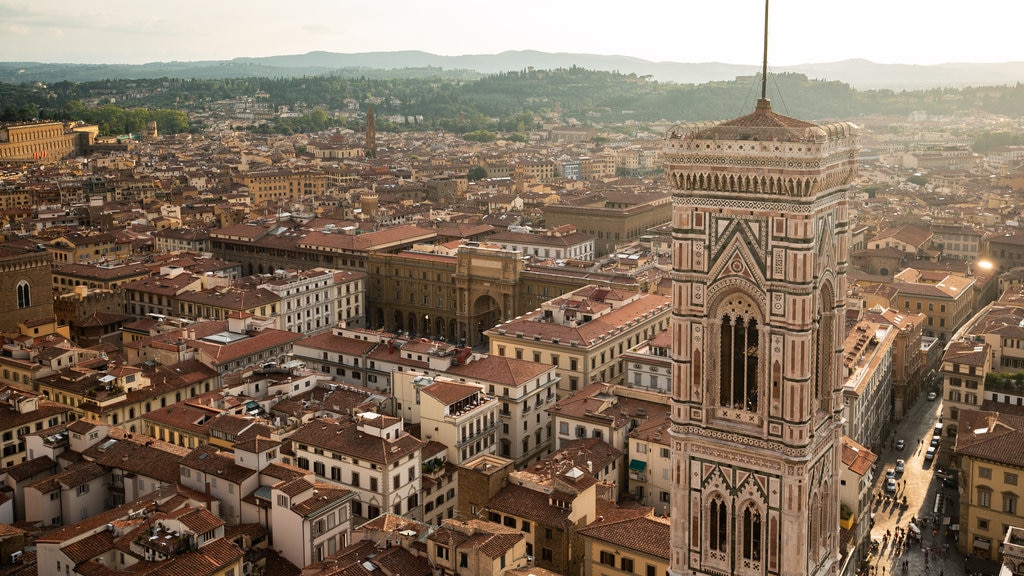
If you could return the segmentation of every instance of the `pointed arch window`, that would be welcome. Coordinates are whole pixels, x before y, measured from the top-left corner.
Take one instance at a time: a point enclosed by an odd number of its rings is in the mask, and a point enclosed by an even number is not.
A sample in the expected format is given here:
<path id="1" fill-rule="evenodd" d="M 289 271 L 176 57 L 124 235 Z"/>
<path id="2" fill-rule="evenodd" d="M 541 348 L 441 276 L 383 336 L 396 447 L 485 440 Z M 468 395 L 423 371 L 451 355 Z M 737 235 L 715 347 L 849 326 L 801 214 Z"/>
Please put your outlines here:
<path id="1" fill-rule="evenodd" d="M 761 557 L 762 535 L 762 523 L 760 511 L 755 509 L 753 505 L 748 505 L 745 509 L 743 515 L 743 546 L 742 553 L 744 558 L 750 560 L 759 561 Z"/>
<path id="2" fill-rule="evenodd" d="M 31 306 L 31 302 L 30 287 L 27 281 L 22 280 L 16 287 L 17 305 L 19 309 L 27 308 Z"/>
<path id="3" fill-rule="evenodd" d="M 758 371 L 759 333 L 756 318 L 731 314 L 727 313 L 722 317 L 720 345 L 720 404 L 727 407 L 752 411 L 758 411 Z"/>
<path id="4" fill-rule="evenodd" d="M 710 509 L 710 519 L 709 526 L 710 530 L 709 539 L 709 546 L 711 550 L 722 552 L 726 552 L 728 540 L 728 517 L 726 504 L 720 496 L 716 496 L 712 501 Z"/>

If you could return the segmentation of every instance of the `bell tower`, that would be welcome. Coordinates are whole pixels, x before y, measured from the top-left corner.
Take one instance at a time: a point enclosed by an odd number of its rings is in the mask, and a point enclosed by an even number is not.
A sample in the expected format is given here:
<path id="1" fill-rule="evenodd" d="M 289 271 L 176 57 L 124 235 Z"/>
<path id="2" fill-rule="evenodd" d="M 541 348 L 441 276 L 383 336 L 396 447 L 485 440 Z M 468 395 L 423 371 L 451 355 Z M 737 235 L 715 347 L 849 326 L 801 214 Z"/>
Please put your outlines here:
<path id="1" fill-rule="evenodd" d="M 673 191 L 672 441 L 671 574 L 836 575 L 839 558 L 839 472 L 842 434 L 841 363 L 846 289 L 848 214 L 847 187 L 857 174 L 858 129 L 848 122 L 817 125 L 773 112 L 762 79 L 762 95 L 751 114 L 720 123 L 672 127 L 664 140 L 665 172 Z"/>

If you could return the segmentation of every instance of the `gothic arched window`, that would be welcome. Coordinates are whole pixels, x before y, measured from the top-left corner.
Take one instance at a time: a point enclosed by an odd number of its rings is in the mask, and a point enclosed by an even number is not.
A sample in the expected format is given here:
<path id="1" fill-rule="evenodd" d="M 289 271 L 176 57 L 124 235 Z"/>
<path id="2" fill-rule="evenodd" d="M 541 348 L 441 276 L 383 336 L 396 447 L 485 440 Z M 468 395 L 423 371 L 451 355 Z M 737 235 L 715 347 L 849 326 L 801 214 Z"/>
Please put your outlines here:
<path id="1" fill-rule="evenodd" d="M 726 504 L 720 496 L 716 496 L 712 501 L 710 509 L 710 520 L 709 525 L 710 529 L 709 538 L 709 543 L 711 550 L 722 552 L 727 551 L 728 533 L 728 517 Z"/>
<path id="2" fill-rule="evenodd" d="M 758 411 L 758 365 L 759 343 L 757 320 L 752 317 L 729 312 L 722 316 L 720 331 L 720 405 L 750 411 Z"/>
<path id="3" fill-rule="evenodd" d="M 17 306 L 19 309 L 31 307 L 30 287 L 27 281 L 22 280 L 17 286 L 16 290 L 17 300 Z"/>
<path id="4" fill-rule="evenodd" d="M 755 509 L 753 505 L 748 505 L 744 511 L 742 522 L 743 522 L 743 544 L 742 553 L 744 558 L 750 560 L 759 561 L 761 557 L 762 533 L 762 526 L 761 515 L 759 511 Z"/>

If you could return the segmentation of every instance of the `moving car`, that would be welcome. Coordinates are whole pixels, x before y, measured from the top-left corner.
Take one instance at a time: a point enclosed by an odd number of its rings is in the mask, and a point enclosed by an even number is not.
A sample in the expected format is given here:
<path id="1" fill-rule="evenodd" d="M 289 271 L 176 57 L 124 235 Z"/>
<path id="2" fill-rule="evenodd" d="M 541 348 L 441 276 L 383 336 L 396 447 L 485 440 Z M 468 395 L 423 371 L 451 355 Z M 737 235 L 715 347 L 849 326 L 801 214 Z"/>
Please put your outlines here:
<path id="1" fill-rule="evenodd" d="M 924 456 L 925 460 L 932 460 L 936 454 L 937 448 L 936 446 L 929 446 Z"/>
<path id="2" fill-rule="evenodd" d="M 905 440 L 901 438 L 897 440 L 895 446 L 897 450 L 903 450 L 905 447 Z"/>
<path id="3" fill-rule="evenodd" d="M 896 472 L 894 468 L 890 468 L 886 470 L 885 478 L 888 480 L 894 480 L 896 476 Z"/>
<path id="4" fill-rule="evenodd" d="M 899 459 L 896 461 L 895 472 L 898 474 L 903 474 L 905 470 L 905 462 L 903 459 Z"/>
<path id="5" fill-rule="evenodd" d="M 937 399 L 937 394 L 934 392 L 930 392 L 927 394 L 927 398 L 929 401 L 933 401 Z"/>
<path id="6" fill-rule="evenodd" d="M 897 487 L 895 479 L 891 478 L 887 478 L 885 485 L 885 490 L 888 492 L 896 492 Z"/>

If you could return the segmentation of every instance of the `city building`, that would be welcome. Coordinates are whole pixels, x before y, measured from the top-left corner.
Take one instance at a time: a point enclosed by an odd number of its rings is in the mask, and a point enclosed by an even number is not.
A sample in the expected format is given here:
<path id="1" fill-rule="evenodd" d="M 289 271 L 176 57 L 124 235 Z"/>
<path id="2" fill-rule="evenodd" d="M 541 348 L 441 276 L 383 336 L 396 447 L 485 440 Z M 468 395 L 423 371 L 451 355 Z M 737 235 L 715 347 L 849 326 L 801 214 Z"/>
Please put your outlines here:
<path id="1" fill-rule="evenodd" d="M 2 386 L 0 390 L 0 410 L 4 415 L 0 425 L 0 449 L 2 453 L 0 460 L 0 468 L 7 469 L 28 460 L 26 449 L 26 435 L 64 423 L 71 419 L 72 409 L 68 406 L 51 401 L 42 395 L 9 386 Z"/>
<path id="2" fill-rule="evenodd" d="M 506 357 L 488 355 L 481 357 L 466 355 L 463 361 L 454 364 L 443 373 L 447 376 L 462 382 L 470 382 L 484 386 L 488 396 L 496 397 L 500 402 L 497 456 L 514 459 L 518 467 L 531 464 L 550 450 L 553 436 L 550 413 L 541 408 L 555 401 L 558 379 L 556 370 L 553 365 Z"/>
<path id="3" fill-rule="evenodd" d="M 555 365 L 558 376 L 558 397 L 563 398 L 593 382 L 622 382 L 625 377 L 625 366 L 621 357 L 625 352 L 667 328 L 669 321 L 669 299 L 653 294 L 611 289 L 590 285 L 545 302 L 540 309 L 505 322 L 485 331 L 491 354 Z"/>
<path id="4" fill-rule="evenodd" d="M 843 433 L 859 444 L 880 448 L 880 441 L 889 435 L 894 425 L 892 410 L 893 388 L 892 378 L 893 368 L 893 345 L 897 332 L 892 326 L 860 320 L 846 336 L 843 346 L 843 400 L 845 424 Z"/>
<path id="5" fill-rule="evenodd" d="M 578 531 L 584 543 L 584 574 L 620 574 L 661 575 L 667 572 L 669 563 L 670 519 L 653 512 L 651 508 L 639 507 L 634 508 L 602 510 L 602 515 Z"/>
<path id="6" fill-rule="evenodd" d="M 1020 524 L 1021 484 L 1024 480 L 1024 458 L 1017 448 L 1024 439 L 1024 420 L 1021 416 L 983 410 L 961 409 L 959 416 L 959 431 L 956 436 L 954 451 L 960 484 L 958 548 L 961 553 L 994 560 L 1001 560 L 1002 548 L 1000 544 L 1009 528 Z"/>
<path id="7" fill-rule="evenodd" d="M 840 558 L 839 495 L 843 410 L 840 350 L 844 336 L 848 221 L 847 188 L 857 175 L 858 130 L 849 123 L 817 125 L 775 113 L 763 92 L 752 113 L 720 124 L 672 127 L 664 140 L 665 173 L 673 188 L 672 434 L 673 452 L 670 575 L 799 573 L 812 576 L 837 573 Z"/>
<path id="8" fill-rule="evenodd" d="M 73 156 L 82 155 L 87 148 L 92 145 L 99 132 L 99 126 L 73 123 L 66 124 L 59 122 L 34 121 L 30 122 L 0 124 L 0 160 L 31 160 L 53 162 Z"/>
<path id="9" fill-rule="evenodd" d="M 421 486 L 422 450 L 424 443 L 403 430 L 403 419 L 372 413 L 360 413 L 345 421 L 329 418 L 315 419 L 292 432 L 287 438 L 294 464 L 304 470 L 312 470 L 318 479 L 349 489 L 355 493 L 352 503 L 352 515 L 363 521 L 374 518 L 385 511 L 417 520 L 422 520 Z"/>
<path id="10" fill-rule="evenodd" d="M 869 554 L 871 542 L 873 491 L 875 476 L 873 470 L 878 455 L 844 435 L 842 447 L 842 464 L 840 470 L 840 486 L 839 490 L 840 508 L 840 528 L 849 535 L 854 547 L 846 556 L 846 567 L 857 567 Z M 848 573 L 844 568 L 841 573 Z"/>
<path id="11" fill-rule="evenodd" d="M 335 484 L 315 481 L 313 474 L 279 482 L 271 488 L 272 520 L 271 532 L 275 535 L 275 546 L 282 550 L 282 555 L 296 566 L 305 567 L 312 563 L 319 562 L 349 545 L 349 540 L 352 529 L 351 501 L 355 493 Z"/>
<path id="12" fill-rule="evenodd" d="M 945 436 L 951 438 L 957 437 L 960 415 L 963 411 L 980 409 L 985 399 L 986 377 L 992 369 L 992 349 L 986 342 L 972 341 L 955 341 L 949 343 L 943 356 L 939 373 L 942 379 L 942 412 Z"/>
<path id="13" fill-rule="evenodd" d="M 603 256 L 614 252 L 616 246 L 638 240 L 651 228 L 667 223 L 670 219 L 670 198 L 667 192 L 640 194 L 610 190 L 596 195 L 586 203 L 561 203 L 544 206 L 543 211 L 546 224 L 552 228 L 568 224 L 576 226 L 578 232 L 594 237 L 595 256 Z M 581 179 L 588 179 L 588 171 L 581 166 Z M 614 174 L 614 159 L 609 159 L 610 171 Z"/>

